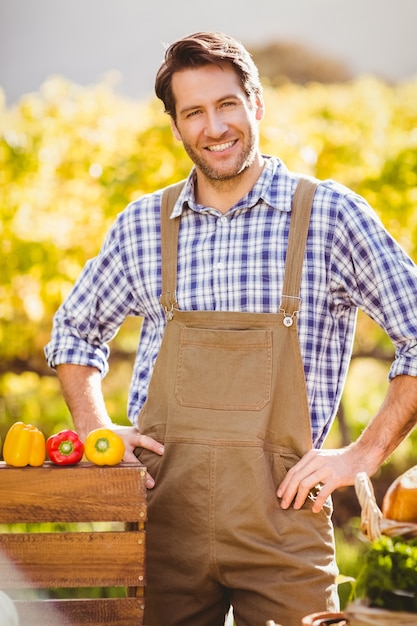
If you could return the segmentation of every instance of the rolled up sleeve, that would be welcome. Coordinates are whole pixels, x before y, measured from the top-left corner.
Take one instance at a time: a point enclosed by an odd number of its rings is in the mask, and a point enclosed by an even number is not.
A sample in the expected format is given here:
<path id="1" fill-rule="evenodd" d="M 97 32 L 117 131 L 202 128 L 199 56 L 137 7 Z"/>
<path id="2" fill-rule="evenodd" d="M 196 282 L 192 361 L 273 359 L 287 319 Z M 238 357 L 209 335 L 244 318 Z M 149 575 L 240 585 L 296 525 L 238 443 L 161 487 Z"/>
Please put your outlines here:
<path id="1" fill-rule="evenodd" d="M 115 336 L 126 317 L 131 314 L 133 298 L 118 251 L 117 221 L 109 234 L 98 256 L 87 262 L 72 290 L 54 316 L 51 338 L 45 349 L 45 356 L 50 367 L 54 368 L 60 364 L 69 363 L 89 366 L 97 368 L 103 377 L 107 373 L 109 352 L 108 342 Z"/>

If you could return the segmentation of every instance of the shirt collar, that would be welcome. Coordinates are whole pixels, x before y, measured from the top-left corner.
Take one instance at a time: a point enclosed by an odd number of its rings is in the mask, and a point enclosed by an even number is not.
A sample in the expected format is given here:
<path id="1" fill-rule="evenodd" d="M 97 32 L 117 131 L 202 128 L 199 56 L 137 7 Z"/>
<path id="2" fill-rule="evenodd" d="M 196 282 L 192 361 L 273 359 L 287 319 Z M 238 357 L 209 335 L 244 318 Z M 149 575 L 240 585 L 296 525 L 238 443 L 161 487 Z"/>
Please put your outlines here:
<path id="1" fill-rule="evenodd" d="M 290 208 L 286 205 L 278 204 L 277 181 L 279 174 L 283 174 L 286 167 L 281 160 L 276 157 L 264 155 L 265 165 L 260 176 L 248 194 L 241 199 L 235 206 L 234 210 L 243 207 L 249 208 L 255 205 L 261 200 L 270 206 L 287 212 Z M 193 168 L 188 177 L 171 214 L 170 218 L 173 219 L 181 215 L 186 205 L 192 208 L 196 208 L 200 205 L 196 205 L 194 192 L 195 182 L 195 168 Z"/>

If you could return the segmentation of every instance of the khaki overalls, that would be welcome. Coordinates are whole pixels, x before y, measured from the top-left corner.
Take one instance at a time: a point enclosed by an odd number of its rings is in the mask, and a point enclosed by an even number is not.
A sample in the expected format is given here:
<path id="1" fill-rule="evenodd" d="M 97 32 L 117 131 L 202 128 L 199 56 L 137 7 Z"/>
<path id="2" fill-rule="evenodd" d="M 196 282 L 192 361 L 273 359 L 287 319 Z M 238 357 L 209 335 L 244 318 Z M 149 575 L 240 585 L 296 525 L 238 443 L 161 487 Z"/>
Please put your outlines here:
<path id="1" fill-rule="evenodd" d="M 150 384 L 148 400 L 140 414 L 139 430 L 166 445 L 163 457 L 141 449 L 139 457 L 156 481 L 155 487 L 148 491 L 147 572 L 145 623 L 149 626 L 222 626 L 230 603 L 233 607 L 237 626 L 265 626 L 266 620 L 274 620 L 285 626 L 300 626 L 302 616 L 311 612 L 337 609 L 333 537 L 329 506 L 319 514 L 311 513 L 311 500 L 300 510 L 282 510 L 275 493 L 287 470 L 311 447 L 311 432 L 303 368 L 296 330 L 299 288 L 309 217 L 308 209 L 315 188 L 305 181 L 306 187 L 295 192 L 300 201 L 293 211 L 280 313 L 270 314 L 179 310 L 175 298 L 178 219 L 169 221 L 168 214 L 162 215 L 163 279 L 162 303 L 167 313 L 167 325 Z"/>

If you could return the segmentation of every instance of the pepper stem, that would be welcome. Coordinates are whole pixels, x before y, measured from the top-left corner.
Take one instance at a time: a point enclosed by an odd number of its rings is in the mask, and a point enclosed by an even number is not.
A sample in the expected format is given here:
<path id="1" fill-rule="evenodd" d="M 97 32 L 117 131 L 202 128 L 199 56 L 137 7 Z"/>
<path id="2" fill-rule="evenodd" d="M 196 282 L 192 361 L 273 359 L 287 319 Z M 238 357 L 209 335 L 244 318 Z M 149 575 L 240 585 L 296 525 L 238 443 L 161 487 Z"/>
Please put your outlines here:
<path id="1" fill-rule="evenodd" d="M 94 448 L 99 452 L 102 453 L 107 451 L 110 447 L 110 443 L 108 438 L 106 437 L 102 437 L 96 440 Z"/>
<path id="2" fill-rule="evenodd" d="M 70 441 L 67 440 L 62 442 L 59 445 L 59 452 L 64 456 L 68 456 L 73 453 L 74 449 L 74 444 Z"/>

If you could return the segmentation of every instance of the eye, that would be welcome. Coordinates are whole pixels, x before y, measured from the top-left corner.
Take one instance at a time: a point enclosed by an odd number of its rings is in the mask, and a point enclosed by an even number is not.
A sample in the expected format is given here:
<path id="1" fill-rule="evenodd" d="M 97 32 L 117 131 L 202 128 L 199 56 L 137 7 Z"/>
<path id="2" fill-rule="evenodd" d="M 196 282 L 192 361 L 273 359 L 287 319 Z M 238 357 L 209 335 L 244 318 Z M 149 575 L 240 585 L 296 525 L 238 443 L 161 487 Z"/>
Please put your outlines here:
<path id="1" fill-rule="evenodd" d="M 191 111 L 187 113 L 186 118 L 191 118 L 196 116 L 201 113 L 201 110 L 197 109 L 192 111 Z"/>
<path id="2" fill-rule="evenodd" d="M 221 103 L 221 107 L 225 108 L 232 107 L 236 105 L 236 102 L 234 101 L 225 101 Z"/>

